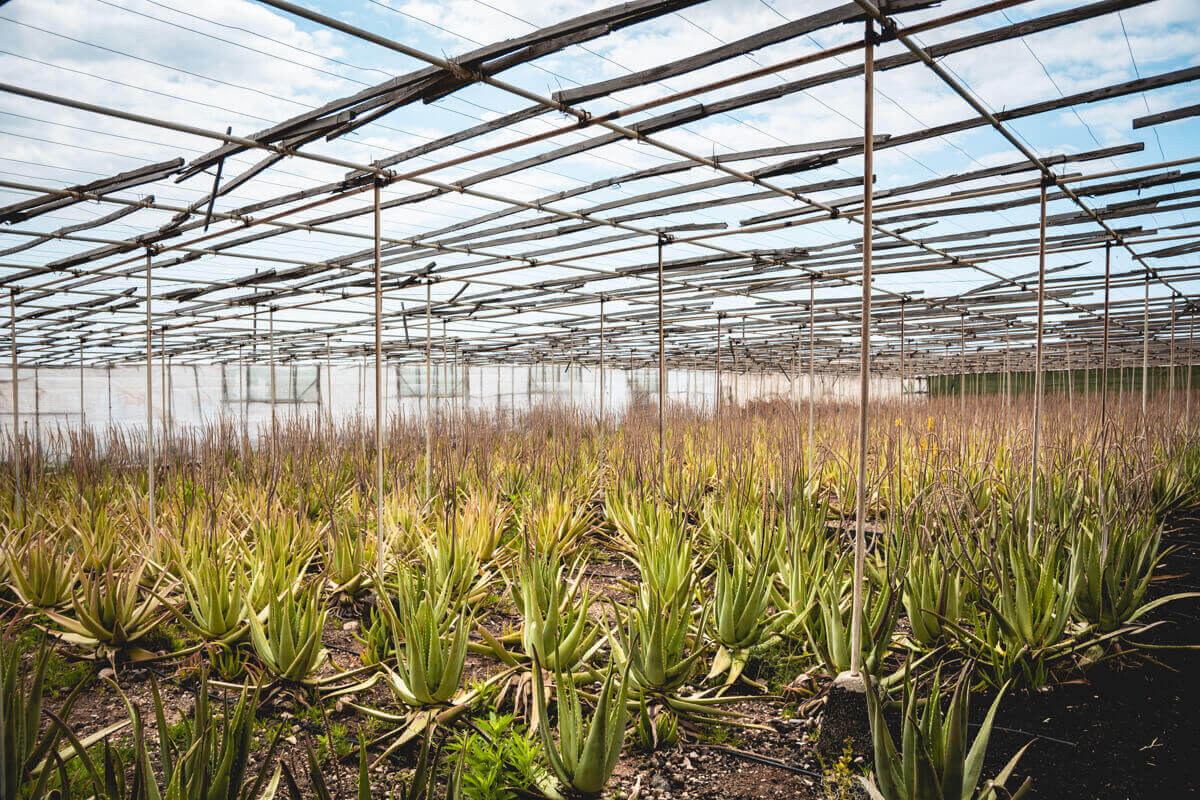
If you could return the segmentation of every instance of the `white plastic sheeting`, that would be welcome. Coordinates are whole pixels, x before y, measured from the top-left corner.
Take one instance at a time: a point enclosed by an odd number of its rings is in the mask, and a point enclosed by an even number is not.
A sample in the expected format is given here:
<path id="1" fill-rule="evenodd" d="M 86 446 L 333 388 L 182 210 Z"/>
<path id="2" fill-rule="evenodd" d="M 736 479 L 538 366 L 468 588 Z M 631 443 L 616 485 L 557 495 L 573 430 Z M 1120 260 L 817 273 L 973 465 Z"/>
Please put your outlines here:
<path id="1" fill-rule="evenodd" d="M 272 408 L 281 421 L 296 415 L 329 415 L 336 421 L 374 412 L 374 364 L 298 364 L 275 367 L 273 405 L 271 370 L 264 365 L 162 365 L 156 362 L 152 374 L 155 426 L 168 428 L 204 426 L 223 419 L 255 430 L 271 422 Z M 633 404 L 658 401 L 658 369 L 604 369 L 604 397 L 600 398 L 600 370 L 562 364 L 454 366 L 434 362 L 428 402 L 434 413 L 470 411 L 510 415 L 545 405 L 560 405 L 595 414 L 602 405 L 608 415 L 619 415 Z M 26 435 L 34 438 L 42 431 L 86 426 L 145 430 L 147 415 L 145 365 L 106 368 L 20 368 L 18 391 L 19 424 Z M 810 389 L 807 373 L 798 379 L 777 373 L 721 373 L 721 403 L 727 407 L 767 399 L 790 399 L 806 403 Z M 421 418 L 427 405 L 423 363 L 385 367 L 385 409 L 389 417 Z M 672 369 L 667 372 L 668 402 L 711 411 L 716 406 L 716 372 Z M 814 389 L 818 401 L 854 402 L 858 375 L 817 374 Z M 0 381 L 0 430 L 12 430 L 12 385 L 7 369 Z M 901 382 L 891 377 L 873 381 L 872 398 L 897 397 Z"/>

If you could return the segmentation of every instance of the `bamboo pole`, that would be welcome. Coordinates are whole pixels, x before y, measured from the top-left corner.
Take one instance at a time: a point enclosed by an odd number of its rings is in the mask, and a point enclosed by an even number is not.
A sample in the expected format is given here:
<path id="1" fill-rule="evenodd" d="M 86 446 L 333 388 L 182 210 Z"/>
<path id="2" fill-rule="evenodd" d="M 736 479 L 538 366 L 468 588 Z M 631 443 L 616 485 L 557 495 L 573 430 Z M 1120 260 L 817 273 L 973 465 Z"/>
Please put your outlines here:
<path id="1" fill-rule="evenodd" d="M 862 222 L 862 244 L 863 256 L 859 406 L 858 423 L 856 498 L 856 518 L 854 552 L 854 578 L 851 627 L 851 675 L 860 675 L 862 664 L 863 600 L 865 563 L 866 479 L 868 407 L 869 397 L 872 235 L 873 191 L 874 56 L 875 34 L 873 20 L 868 20 L 865 27 L 864 46 L 864 109 L 863 162 L 864 196 Z"/>

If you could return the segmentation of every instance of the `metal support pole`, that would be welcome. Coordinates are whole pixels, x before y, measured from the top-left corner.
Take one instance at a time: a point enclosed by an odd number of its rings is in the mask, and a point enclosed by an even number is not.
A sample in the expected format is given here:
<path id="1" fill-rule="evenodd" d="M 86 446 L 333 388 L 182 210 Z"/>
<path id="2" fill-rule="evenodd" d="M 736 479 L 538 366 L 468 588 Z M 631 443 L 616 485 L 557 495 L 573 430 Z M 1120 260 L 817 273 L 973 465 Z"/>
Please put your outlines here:
<path id="1" fill-rule="evenodd" d="M 966 313 L 960 314 L 960 420 L 965 420 L 965 323 Z"/>
<path id="2" fill-rule="evenodd" d="M 377 568 L 381 575 L 384 568 L 383 481 L 384 465 L 383 442 L 383 415 L 382 325 L 381 235 L 380 195 L 381 188 L 378 179 L 373 186 L 374 256 L 374 329 L 375 413 L 375 511 Z"/>
<path id="3" fill-rule="evenodd" d="M 665 477 L 666 448 L 665 437 L 666 375 L 664 326 L 663 323 L 663 256 L 664 236 L 660 233 L 657 240 L 657 316 L 659 397 L 658 412 L 659 476 L 660 492 L 666 492 Z"/>
<path id="4" fill-rule="evenodd" d="M 722 400 L 721 373 L 721 326 L 722 314 L 717 313 L 716 340 L 716 360 L 715 364 L 716 370 L 715 404 L 714 404 L 717 427 L 718 443 L 719 445 L 720 427 L 720 419 Z"/>
<path id="5" fill-rule="evenodd" d="M 146 304 L 145 318 L 146 366 L 147 437 L 148 502 L 149 500 L 148 515 L 150 527 L 154 528 L 156 522 L 155 505 L 155 452 L 153 394 L 152 380 L 153 376 L 153 347 L 151 322 L 152 318 L 151 249 L 146 248 L 145 284 Z"/>
<path id="6" fill-rule="evenodd" d="M 165 343 L 165 325 L 160 327 L 160 380 L 161 424 L 160 428 L 164 438 L 164 443 L 170 443 L 169 434 L 170 430 L 168 412 L 167 379 L 167 363 Z"/>
<path id="7" fill-rule="evenodd" d="M 1047 185 L 1044 179 L 1040 189 L 1039 207 L 1040 211 L 1038 257 L 1038 282 L 1034 390 L 1034 413 L 1031 448 L 1029 491 L 1029 504 L 1027 524 L 1027 537 L 1032 543 L 1036 510 L 1036 496 L 1041 428 L 1043 378 L 1042 372 L 1045 287 L 1045 258 Z"/>
<path id="8" fill-rule="evenodd" d="M 1168 372 L 1169 376 L 1168 389 L 1168 425 L 1174 426 L 1173 410 L 1176 387 L 1175 373 L 1176 375 L 1175 362 L 1176 352 L 1175 348 L 1176 338 L 1176 296 L 1172 294 L 1170 310 L 1171 314 L 1171 319 Z"/>
<path id="9" fill-rule="evenodd" d="M 426 284 L 426 320 L 425 343 L 425 477 L 424 483 L 426 500 L 431 496 L 432 476 L 432 408 L 431 395 L 432 373 L 431 346 L 432 331 L 431 298 L 432 277 L 427 277 Z"/>
<path id="10" fill-rule="evenodd" d="M 902 298 L 900 302 L 900 330 L 899 332 L 900 344 L 900 403 L 903 407 L 905 403 L 905 394 L 904 390 L 906 375 L 905 330 L 906 315 L 905 312 L 905 305 L 908 298 Z"/>
<path id="11" fill-rule="evenodd" d="M 443 317 L 442 322 L 441 349 L 442 360 L 439 383 L 439 416 L 449 416 L 448 424 L 451 438 L 453 437 L 453 414 L 447 412 L 452 412 L 452 396 L 448 394 L 451 389 L 447 333 L 447 322 Z"/>
<path id="12" fill-rule="evenodd" d="M 605 298 L 601 295 L 600 302 L 600 326 L 599 359 L 598 408 L 598 416 L 602 453 L 605 448 L 605 328 L 606 324 L 605 305 Z"/>
<path id="13" fill-rule="evenodd" d="M 1195 341 L 1194 335 L 1195 325 L 1195 309 L 1193 308 L 1189 320 L 1189 343 L 1187 365 L 1187 375 L 1185 401 L 1185 432 L 1190 432 L 1190 423 L 1193 387 L 1193 368 Z"/>
<path id="14" fill-rule="evenodd" d="M 1070 336 L 1064 337 L 1065 347 L 1066 371 L 1066 379 L 1069 411 L 1073 416 L 1074 412 L 1073 379 L 1070 345 Z"/>
<path id="15" fill-rule="evenodd" d="M 1101 374 L 1100 443 L 1098 454 L 1098 509 L 1101 522 L 1101 544 L 1102 552 L 1106 552 L 1108 543 L 1108 530 L 1105 509 L 1106 491 L 1105 487 L 1106 463 L 1108 380 L 1111 278 L 1111 242 L 1105 243 L 1104 313 Z"/>
<path id="16" fill-rule="evenodd" d="M 1010 350 L 1011 342 L 1011 323 L 1006 323 L 1005 334 L 1005 359 L 1004 364 L 1005 376 L 1005 405 L 1006 411 L 1011 410 L 1011 401 L 1012 397 L 1011 384 Z"/>
<path id="17" fill-rule="evenodd" d="M 20 438 L 19 413 L 19 386 L 17 332 L 15 309 L 15 297 L 18 290 L 10 288 L 10 329 L 12 404 L 12 436 L 14 480 L 18 518 L 23 519 L 24 514 L 23 491 L 23 456 Z"/>
<path id="18" fill-rule="evenodd" d="M 276 379 L 273 317 L 275 306 L 270 306 L 268 312 L 268 357 L 271 427 L 272 434 L 271 449 L 272 464 L 274 464 L 276 452 L 276 443 L 278 438 L 276 404 Z"/>
<path id="19" fill-rule="evenodd" d="M 1090 341 L 1085 343 L 1085 353 L 1084 376 L 1085 379 L 1083 389 L 1085 406 L 1090 398 L 1090 376 L 1092 363 L 1090 353 Z"/>
<path id="20" fill-rule="evenodd" d="M 241 404 L 242 454 L 244 457 L 248 448 L 248 434 L 247 403 L 246 398 L 248 391 L 248 366 L 245 360 L 244 355 L 243 345 L 238 344 L 238 356 L 239 374 L 237 379 L 243 391 Z"/>
<path id="21" fill-rule="evenodd" d="M 80 427 L 81 431 L 86 428 L 86 418 L 84 398 L 84 337 L 79 337 L 79 388 L 80 420 Z"/>
<path id="22" fill-rule="evenodd" d="M 863 256 L 859 406 L 858 423 L 855 542 L 854 547 L 854 578 L 851 627 L 851 675 L 860 675 L 862 661 L 863 591 L 865 563 L 866 475 L 870 355 L 870 339 L 873 189 L 873 134 L 874 48 L 875 42 L 874 21 L 867 20 L 864 39 L 864 100 L 863 171 L 864 185 L 862 219 L 863 229 Z"/>
<path id="23" fill-rule="evenodd" d="M 1149 290 L 1150 271 L 1146 269 L 1145 278 L 1143 318 L 1143 349 L 1142 372 L 1142 426 L 1144 434 L 1148 433 L 1147 423 L 1149 386 L 1148 374 L 1149 351 Z"/>
<path id="24" fill-rule="evenodd" d="M 810 295 L 808 307 L 809 317 L 808 329 L 809 337 L 809 375 L 808 398 L 807 465 L 807 481 L 810 487 L 814 487 L 815 451 L 815 397 L 816 393 L 815 372 L 815 276 L 809 275 Z"/>
<path id="25" fill-rule="evenodd" d="M 325 393 L 326 415 L 331 432 L 333 427 L 333 379 L 331 355 L 331 336 L 327 333 L 325 344 L 327 387 Z"/>

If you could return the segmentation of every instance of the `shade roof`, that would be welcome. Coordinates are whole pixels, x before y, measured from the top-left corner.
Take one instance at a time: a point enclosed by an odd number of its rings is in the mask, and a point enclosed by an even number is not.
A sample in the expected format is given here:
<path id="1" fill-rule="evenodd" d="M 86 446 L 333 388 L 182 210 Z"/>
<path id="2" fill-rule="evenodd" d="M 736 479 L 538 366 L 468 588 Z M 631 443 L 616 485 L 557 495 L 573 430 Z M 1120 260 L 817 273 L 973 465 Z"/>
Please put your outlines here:
<path id="1" fill-rule="evenodd" d="M 184 106 L 148 96 L 123 104 L 91 83 L 37 78 L 7 54 L 3 109 L 67 172 L 9 170 L 0 174 L 0 284 L 10 291 L 18 357 L 22 364 L 124 363 L 145 360 L 148 263 L 152 336 L 177 363 L 245 360 L 271 330 L 277 360 L 355 360 L 375 352 L 375 196 L 379 198 L 382 351 L 390 361 L 423 361 L 426 341 L 447 339 L 471 363 L 561 360 L 651 363 L 657 359 L 660 292 L 667 360 L 675 365 L 711 368 L 719 356 L 752 368 L 789 370 L 813 357 L 822 371 L 858 364 L 863 266 L 863 41 L 868 17 L 884 33 L 875 49 L 875 131 L 872 363 L 884 372 L 940 373 L 949 355 L 971 372 L 1028 367 L 1036 334 L 1040 190 L 1047 185 L 1044 345 L 1050 366 L 1097 364 L 1105 340 L 1104 265 L 1110 268 L 1110 363 L 1142 363 L 1144 333 L 1150 363 L 1189 363 L 1198 278 L 1200 169 L 1196 51 L 1168 37 L 1197 29 L 1199 10 L 1167 0 L 1056 4 L 1021 2 L 764 3 L 772 23 L 738 30 L 739 3 L 645 0 L 595 9 L 447 58 L 346 13 L 315 12 L 278 0 L 254 4 L 256 24 L 218 27 L 172 4 L 131 2 L 118 9 L 205 37 L 206 63 L 194 69 L 129 52 L 119 79 L 138 84 L 137 58 L 217 86 L 272 86 L 270 76 L 237 73 L 234 52 L 272 45 L 269 54 L 338 76 L 301 112 L 279 122 L 184 94 Z M 112 41 L 70 38 L 31 6 L 3 19 L 16 32 L 116 51 Z M 378 59 L 387 69 L 364 67 L 267 36 L 278 20 L 333 51 Z M 1056 46 L 1106 46 L 1085 68 L 1060 65 Z M 621 53 L 644 64 L 613 71 L 595 68 Z M 670 45 L 682 21 L 709 36 Z M 1135 57 L 1158 30 L 1162 52 Z M 1024 86 L 1032 63 L 1048 81 Z M 124 162 L 96 156 L 118 146 Z M 93 163 L 123 168 L 90 174 Z M 353 65 L 355 89 L 343 93 Z"/>

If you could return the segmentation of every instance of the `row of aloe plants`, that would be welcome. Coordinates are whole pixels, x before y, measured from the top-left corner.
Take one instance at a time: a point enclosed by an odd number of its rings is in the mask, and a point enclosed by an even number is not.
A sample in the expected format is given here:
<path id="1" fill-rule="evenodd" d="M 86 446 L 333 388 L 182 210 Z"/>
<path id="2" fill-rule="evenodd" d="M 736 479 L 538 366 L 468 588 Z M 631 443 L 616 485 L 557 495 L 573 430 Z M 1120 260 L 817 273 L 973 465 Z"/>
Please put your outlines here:
<path id="1" fill-rule="evenodd" d="M 658 485 L 644 420 L 630 419 L 619 434 L 572 416 L 535 420 L 528 430 L 499 430 L 480 419 L 459 424 L 472 446 L 445 447 L 434 486 L 424 485 L 412 431 L 394 430 L 382 531 L 374 529 L 369 453 L 358 439 L 299 428 L 269 454 L 249 451 L 213 432 L 163 471 L 155 526 L 149 526 L 141 474 L 122 463 L 117 444 L 30 477 L 20 503 L 10 489 L 4 500 L 3 576 L 14 611 L 73 655 L 120 667 L 200 654 L 215 687 L 245 692 L 238 704 L 257 705 L 261 692 L 295 691 L 316 702 L 371 695 L 351 706 L 383 730 L 360 749 L 374 765 L 466 723 L 482 702 L 510 703 L 540 735 L 548 763 L 532 787 L 547 796 L 600 794 L 631 728 L 637 741 L 655 748 L 723 724 L 747 724 L 729 709 L 740 694 L 766 690 L 761 663 L 786 650 L 794 671 L 844 672 L 856 647 L 882 692 L 900 691 L 910 670 L 971 663 L 951 706 L 963 703 L 970 688 L 1035 689 L 1139 639 L 1166 598 L 1152 599 L 1151 583 L 1163 558 L 1162 518 L 1200 483 L 1200 446 L 1176 428 L 1148 440 L 1128 424 L 1110 427 L 1101 465 L 1095 431 L 1050 423 L 1052 447 L 1030 497 L 1024 439 L 1007 427 L 953 420 L 928 407 L 900 409 L 900 424 L 882 429 L 870 471 L 872 530 L 861 641 L 850 642 L 850 564 L 847 545 L 854 494 L 846 412 L 825 408 L 818 431 L 801 431 L 792 409 L 774 407 L 719 422 L 691 417 L 674 420 L 665 485 Z M 324 647 L 331 609 L 367 608 L 357 665 L 336 664 Z M 50 780 L 50 748 L 32 750 L 13 774 L 34 788 Z M 138 787 L 160 780 L 139 761 L 88 768 L 109 783 L 131 772 Z M 624 561 L 632 568 L 622 582 L 597 582 L 595 572 Z M 808 436 L 821 437 L 816 469 L 808 475 L 802 456 Z M 466 681 L 468 656 L 486 659 L 473 682 Z M 877 792 L 904 797 L 888 785 L 881 765 Z M 260 795 L 281 785 L 273 780 L 251 786 Z M 164 627 L 180 634 L 164 645 Z M 285 789 L 296 780 L 280 769 Z"/>

